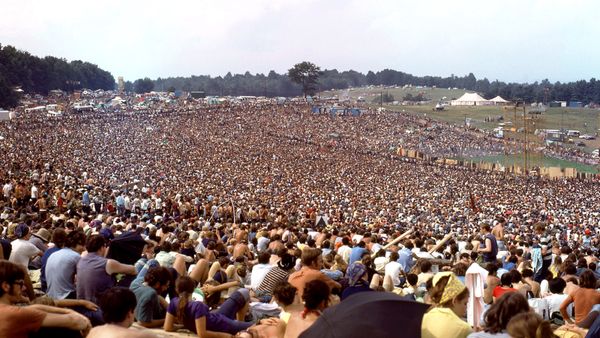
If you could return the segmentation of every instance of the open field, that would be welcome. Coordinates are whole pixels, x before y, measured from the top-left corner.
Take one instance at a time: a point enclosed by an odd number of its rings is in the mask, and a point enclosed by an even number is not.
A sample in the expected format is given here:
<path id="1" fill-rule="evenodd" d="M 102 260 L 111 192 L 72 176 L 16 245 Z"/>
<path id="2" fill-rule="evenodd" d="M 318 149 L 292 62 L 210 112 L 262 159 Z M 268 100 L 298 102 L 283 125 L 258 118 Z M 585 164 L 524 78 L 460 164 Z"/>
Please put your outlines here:
<path id="1" fill-rule="evenodd" d="M 331 96 L 336 95 L 340 98 L 348 96 L 351 100 L 362 96 L 370 106 L 379 106 L 372 103 L 373 99 L 378 97 L 383 93 L 389 93 L 397 100 L 401 100 L 408 93 L 415 95 L 421 92 L 432 102 L 424 105 L 405 106 L 384 104 L 385 109 L 421 114 L 439 121 L 463 125 L 466 118 L 470 118 L 472 125 L 478 128 L 491 130 L 498 127 L 498 122 L 485 122 L 486 118 L 503 117 L 505 122 L 512 122 L 512 126 L 518 129 L 524 126 L 522 108 L 517 109 L 516 115 L 513 107 L 491 106 L 447 106 L 444 111 L 432 111 L 435 104 L 444 97 L 448 100 L 462 96 L 466 91 L 462 89 L 432 88 L 418 88 L 414 87 L 400 88 L 363 87 L 344 90 L 322 92 L 321 96 Z M 534 115 L 527 121 L 530 140 L 534 140 L 533 133 L 536 129 L 561 129 L 561 128 L 578 130 L 583 134 L 596 134 L 600 126 L 600 110 L 584 108 L 549 108 L 544 114 Z M 585 150 L 590 151 L 600 147 L 600 140 L 582 140 L 586 145 Z M 508 133 L 509 137 L 519 139 L 523 137 L 522 133 Z"/>
<path id="2" fill-rule="evenodd" d="M 427 98 L 432 100 L 433 102 L 437 102 L 445 98 L 444 100 L 450 100 L 462 96 L 466 91 L 462 89 L 432 88 L 402 87 L 370 87 L 361 87 L 344 90 L 325 91 L 320 93 L 321 97 L 326 97 L 336 95 L 341 98 L 344 96 L 355 99 L 359 97 L 363 97 L 370 104 L 374 99 L 379 98 L 382 93 L 392 95 L 396 100 L 401 101 L 404 96 L 408 94 L 415 96 L 421 93 Z"/>
<path id="3" fill-rule="evenodd" d="M 593 173 L 598 173 L 598 169 L 593 166 L 564 160 L 551 157 L 544 156 L 537 154 L 530 154 L 527 158 L 529 167 L 550 167 L 571 168 L 575 168 L 578 172 Z M 494 163 L 500 164 L 506 167 L 515 166 L 525 167 L 523 154 L 516 154 L 514 155 L 503 155 L 487 156 L 472 158 L 467 158 L 467 159 L 475 162 Z"/>

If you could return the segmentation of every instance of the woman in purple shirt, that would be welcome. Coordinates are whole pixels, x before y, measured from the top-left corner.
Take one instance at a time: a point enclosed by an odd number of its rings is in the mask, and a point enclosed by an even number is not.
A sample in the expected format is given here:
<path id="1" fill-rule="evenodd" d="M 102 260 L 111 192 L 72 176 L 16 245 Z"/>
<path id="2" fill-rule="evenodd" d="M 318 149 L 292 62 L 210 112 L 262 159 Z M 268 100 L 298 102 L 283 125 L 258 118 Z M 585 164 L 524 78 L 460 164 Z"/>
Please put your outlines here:
<path id="1" fill-rule="evenodd" d="M 180 296 L 172 299 L 168 307 L 164 327 L 165 331 L 175 331 L 175 323 L 181 324 L 184 328 L 196 333 L 200 337 L 206 337 L 208 333 L 225 333 L 233 335 L 250 327 L 252 323 L 235 320 L 236 316 L 243 317 L 243 313 L 247 308 L 247 304 L 249 300 L 249 292 L 245 289 L 241 289 L 232 294 L 216 311 L 210 311 L 208 306 L 201 302 L 192 300 L 192 293 L 198 284 L 190 277 L 182 276 L 177 279 L 176 284 L 176 291 Z"/>

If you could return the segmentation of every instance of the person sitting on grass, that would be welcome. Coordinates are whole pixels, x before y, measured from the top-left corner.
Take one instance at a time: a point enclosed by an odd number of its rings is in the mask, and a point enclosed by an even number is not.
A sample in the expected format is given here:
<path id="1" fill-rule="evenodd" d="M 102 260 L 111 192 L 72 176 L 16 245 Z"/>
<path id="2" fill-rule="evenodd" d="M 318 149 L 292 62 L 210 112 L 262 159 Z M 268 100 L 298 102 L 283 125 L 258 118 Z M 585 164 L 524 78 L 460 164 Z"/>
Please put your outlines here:
<path id="1" fill-rule="evenodd" d="M 183 276 L 177 279 L 176 284 L 176 290 L 179 296 L 172 299 L 168 307 L 166 318 L 164 324 L 164 330 L 168 332 L 174 331 L 178 328 L 182 327 L 195 333 L 200 337 L 229 337 L 252 326 L 252 323 L 242 321 L 248 309 L 249 291 L 245 289 L 240 289 L 235 292 L 216 310 L 211 312 L 208 306 L 202 302 L 192 300 L 192 295 L 197 285 L 196 281 L 189 277 Z"/>
<path id="2" fill-rule="evenodd" d="M 94 327 L 86 338 L 155 338 L 156 336 L 149 332 L 134 330 L 129 329 L 135 320 L 134 312 L 137 304 L 136 296 L 131 290 L 121 287 L 113 287 L 100 295 L 99 302 L 103 314 L 103 318 L 106 323 L 105 325 Z"/>
<path id="3" fill-rule="evenodd" d="M 83 337 L 91 328 L 91 323 L 87 318 L 72 310 L 38 304 L 20 307 L 13 305 L 23 301 L 22 293 L 25 285 L 25 270 L 18 265 L 5 260 L 0 260 L 0 337 L 10 337 L 15 338 L 28 337 L 46 337 L 55 334 L 61 337 Z"/>

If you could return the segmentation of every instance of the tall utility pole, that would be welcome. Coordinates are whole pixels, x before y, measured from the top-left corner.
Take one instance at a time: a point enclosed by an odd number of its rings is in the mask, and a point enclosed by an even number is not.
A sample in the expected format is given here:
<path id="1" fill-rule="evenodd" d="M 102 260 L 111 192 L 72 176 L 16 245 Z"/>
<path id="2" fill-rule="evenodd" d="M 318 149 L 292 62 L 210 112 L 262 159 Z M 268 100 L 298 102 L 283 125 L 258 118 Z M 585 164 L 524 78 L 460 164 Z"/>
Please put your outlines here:
<path id="1" fill-rule="evenodd" d="M 524 102 L 523 104 L 523 113 L 524 133 L 524 158 L 525 174 L 528 175 L 528 149 L 527 136 L 528 130 L 527 125 L 526 108 Z"/>
<path id="2" fill-rule="evenodd" d="M 383 91 L 381 91 L 380 94 L 380 107 L 382 107 L 383 103 Z"/>

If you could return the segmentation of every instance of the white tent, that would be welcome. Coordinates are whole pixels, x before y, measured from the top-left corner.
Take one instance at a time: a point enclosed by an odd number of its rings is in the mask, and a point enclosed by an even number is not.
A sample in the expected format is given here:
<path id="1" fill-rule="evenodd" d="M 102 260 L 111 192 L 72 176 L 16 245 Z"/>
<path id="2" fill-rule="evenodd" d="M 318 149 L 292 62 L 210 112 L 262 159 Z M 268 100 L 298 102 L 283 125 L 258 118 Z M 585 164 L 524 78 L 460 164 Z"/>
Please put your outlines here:
<path id="1" fill-rule="evenodd" d="M 456 106 L 468 106 L 483 105 L 487 105 L 492 104 L 487 100 L 480 96 L 479 94 L 475 93 L 465 93 L 464 95 L 457 99 L 451 101 L 451 105 Z"/>
<path id="2" fill-rule="evenodd" d="M 489 100 L 489 101 L 496 105 L 503 105 L 508 103 L 510 102 L 506 100 L 499 96 L 497 96 Z"/>

